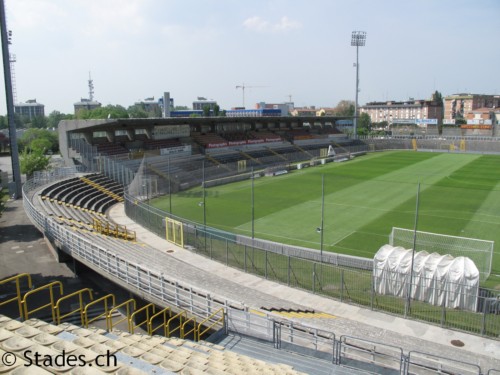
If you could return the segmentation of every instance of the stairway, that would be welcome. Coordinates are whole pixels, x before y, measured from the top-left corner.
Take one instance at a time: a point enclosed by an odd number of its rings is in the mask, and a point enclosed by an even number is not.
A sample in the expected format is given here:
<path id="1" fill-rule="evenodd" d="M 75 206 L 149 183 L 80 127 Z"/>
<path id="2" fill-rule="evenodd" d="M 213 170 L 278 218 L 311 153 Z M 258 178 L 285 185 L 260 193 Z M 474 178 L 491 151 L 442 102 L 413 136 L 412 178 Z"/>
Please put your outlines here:
<path id="1" fill-rule="evenodd" d="M 262 340 L 240 335 L 234 333 L 230 333 L 223 337 L 216 343 L 231 351 L 270 363 L 281 363 L 292 366 L 297 371 L 309 374 L 326 375 L 331 375 L 335 374 L 342 375 L 348 375 L 367 374 L 363 372 L 353 369 L 335 365 L 329 361 L 319 359 L 315 357 L 303 355 L 297 353 L 284 350 L 276 349 L 272 343 Z"/>

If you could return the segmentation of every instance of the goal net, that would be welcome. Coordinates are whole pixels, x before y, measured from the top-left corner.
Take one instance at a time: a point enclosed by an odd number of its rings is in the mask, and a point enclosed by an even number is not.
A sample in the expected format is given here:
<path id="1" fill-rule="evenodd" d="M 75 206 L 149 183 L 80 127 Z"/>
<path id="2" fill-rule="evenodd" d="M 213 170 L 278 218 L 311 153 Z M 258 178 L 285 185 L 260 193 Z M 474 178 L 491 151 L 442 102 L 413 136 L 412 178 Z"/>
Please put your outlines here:
<path id="1" fill-rule="evenodd" d="M 415 236 L 414 230 L 393 227 L 389 239 L 389 244 L 393 246 L 400 246 L 406 249 L 413 249 L 414 237 L 415 237 L 416 251 L 420 251 L 424 250 L 430 253 L 435 252 L 442 255 L 448 254 L 454 257 L 464 256 L 469 258 L 474 262 L 480 273 L 480 280 L 483 281 L 487 279 L 491 272 L 492 261 L 494 246 L 494 241 L 482 240 L 478 239 L 439 234 L 421 231 L 417 231 Z"/>

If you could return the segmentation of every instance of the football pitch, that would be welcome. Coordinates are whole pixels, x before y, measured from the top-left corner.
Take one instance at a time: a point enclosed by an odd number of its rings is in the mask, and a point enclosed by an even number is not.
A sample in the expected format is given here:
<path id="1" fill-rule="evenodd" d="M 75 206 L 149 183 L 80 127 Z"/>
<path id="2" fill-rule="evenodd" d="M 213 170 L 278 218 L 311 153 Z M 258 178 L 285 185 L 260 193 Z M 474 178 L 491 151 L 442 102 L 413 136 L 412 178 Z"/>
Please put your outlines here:
<path id="1" fill-rule="evenodd" d="M 253 231 L 254 237 L 300 246 L 319 249 L 321 245 L 320 230 L 323 210 L 323 250 L 371 258 L 381 246 L 387 243 L 392 227 L 413 229 L 416 223 L 419 231 L 495 241 L 495 253 L 493 257 L 492 272 L 487 284 L 492 287 L 500 284 L 500 256 L 498 248 L 500 241 L 500 156 L 492 155 L 435 153 L 407 151 L 392 151 L 365 155 L 344 163 L 331 163 L 294 171 L 280 176 L 258 178 L 253 181 L 247 180 L 206 189 L 203 206 L 203 189 L 199 187 L 173 195 L 171 201 L 173 214 L 199 223 L 206 221 L 206 225 L 223 230 L 251 236 Z M 153 205 L 168 212 L 170 205 L 169 196 L 154 200 Z M 416 222 L 417 193 L 419 184 L 418 218 Z"/>

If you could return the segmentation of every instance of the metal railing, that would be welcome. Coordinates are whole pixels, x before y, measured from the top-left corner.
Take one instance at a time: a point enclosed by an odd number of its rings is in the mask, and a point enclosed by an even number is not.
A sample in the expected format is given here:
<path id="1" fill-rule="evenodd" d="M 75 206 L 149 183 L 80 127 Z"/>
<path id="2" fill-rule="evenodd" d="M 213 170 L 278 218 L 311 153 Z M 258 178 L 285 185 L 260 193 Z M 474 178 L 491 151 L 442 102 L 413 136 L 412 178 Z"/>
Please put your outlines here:
<path id="1" fill-rule="evenodd" d="M 301 346 L 307 347 L 314 351 L 325 352 L 324 348 L 327 347 L 334 363 L 341 357 L 342 345 L 346 346 L 348 342 L 336 341 L 332 332 L 320 332 L 315 328 L 297 324 L 283 323 L 282 319 L 276 325 L 276 317 L 272 314 L 260 315 L 250 313 L 246 307 L 236 302 L 214 297 L 207 291 L 182 284 L 144 266 L 130 261 L 109 250 L 96 245 L 87 239 L 57 224 L 54 220 L 37 210 L 29 198 L 31 192 L 49 182 L 50 178 L 28 180 L 23 189 L 25 211 L 36 227 L 64 251 L 83 263 L 94 267 L 103 272 L 111 280 L 126 284 L 127 288 L 133 292 L 139 293 L 157 304 L 171 305 L 187 309 L 191 315 L 204 319 L 208 317 L 222 307 L 228 312 L 226 322 L 228 330 L 263 339 L 281 347 L 285 344 L 301 343 Z M 351 295 L 358 291 L 345 289 L 344 294 Z M 249 259 L 249 263 L 255 267 L 255 260 Z M 406 374 L 407 370 L 406 365 L 401 373 Z M 272 274 L 277 271 L 268 270 L 266 273 Z M 283 334 L 283 326 L 288 331 Z M 332 341 L 336 347 L 332 351 Z M 317 268 L 315 272 L 324 272 Z M 404 356 L 405 364 L 409 360 Z M 231 253 L 226 247 L 226 254 Z M 345 282 L 345 275 L 340 278 Z M 276 327 L 281 327 L 278 332 Z"/>

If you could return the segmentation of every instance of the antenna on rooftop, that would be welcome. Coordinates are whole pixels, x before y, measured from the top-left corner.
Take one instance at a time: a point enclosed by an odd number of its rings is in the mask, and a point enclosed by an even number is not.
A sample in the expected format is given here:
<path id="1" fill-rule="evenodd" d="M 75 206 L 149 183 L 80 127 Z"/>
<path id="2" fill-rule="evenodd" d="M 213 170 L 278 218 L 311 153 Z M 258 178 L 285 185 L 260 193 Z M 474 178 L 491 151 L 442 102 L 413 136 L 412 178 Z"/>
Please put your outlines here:
<path id="1" fill-rule="evenodd" d="M 89 78 L 88 82 L 89 92 L 89 100 L 92 101 L 93 101 L 94 89 L 93 81 L 91 77 L 91 72 L 89 72 Z"/>

